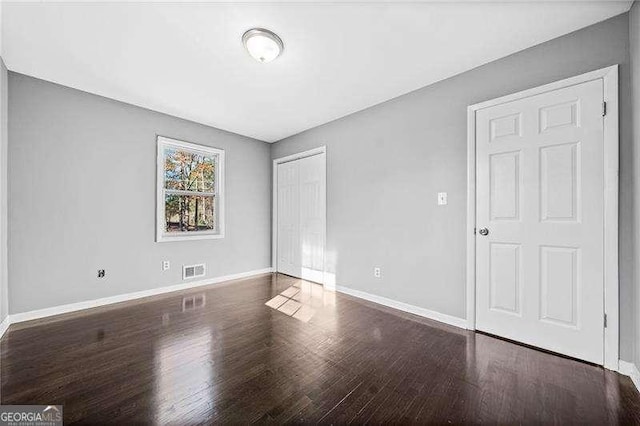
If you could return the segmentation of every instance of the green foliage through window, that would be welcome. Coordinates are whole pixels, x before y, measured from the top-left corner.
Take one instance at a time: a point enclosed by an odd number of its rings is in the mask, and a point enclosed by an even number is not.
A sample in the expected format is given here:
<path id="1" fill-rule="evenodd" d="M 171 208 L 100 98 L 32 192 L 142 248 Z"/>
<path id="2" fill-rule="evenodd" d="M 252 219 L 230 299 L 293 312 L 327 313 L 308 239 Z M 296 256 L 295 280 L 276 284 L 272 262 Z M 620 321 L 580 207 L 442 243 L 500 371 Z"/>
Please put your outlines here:
<path id="1" fill-rule="evenodd" d="M 165 206 L 166 232 L 205 231 L 210 231 L 215 229 L 214 216 L 214 196 L 199 196 L 177 195 L 166 194 L 165 197 Z"/>
<path id="2" fill-rule="evenodd" d="M 165 151 L 165 189 L 205 192 L 214 192 L 215 186 L 215 156 L 207 156 L 203 154 L 181 150 L 173 148 L 167 148 Z"/>
<path id="3" fill-rule="evenodd" d="M 216 229 L 215 217 L 216 175 L 217 156 L 171 147 L 166 147 L 164 151 L 164 182 L 165 204 L 165 232 L 212 231 Z"/>

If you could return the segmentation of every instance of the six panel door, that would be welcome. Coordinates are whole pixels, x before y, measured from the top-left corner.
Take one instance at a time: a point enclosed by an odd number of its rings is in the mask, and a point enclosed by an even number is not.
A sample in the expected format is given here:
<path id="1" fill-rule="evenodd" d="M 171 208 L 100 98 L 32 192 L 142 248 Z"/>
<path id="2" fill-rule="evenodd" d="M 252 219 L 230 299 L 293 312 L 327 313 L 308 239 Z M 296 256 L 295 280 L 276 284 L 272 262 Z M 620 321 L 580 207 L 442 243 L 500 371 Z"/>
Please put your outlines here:
<path id="1" fill-rule="evenodd" d="M 603 365 L 604 333 L 604 220 L 603 119 L 602 114 L 603 80 L 596 80 L 480 110 L 476 114 L 477 230 L 476 241 L 476 329 L 595 363 Z"/>

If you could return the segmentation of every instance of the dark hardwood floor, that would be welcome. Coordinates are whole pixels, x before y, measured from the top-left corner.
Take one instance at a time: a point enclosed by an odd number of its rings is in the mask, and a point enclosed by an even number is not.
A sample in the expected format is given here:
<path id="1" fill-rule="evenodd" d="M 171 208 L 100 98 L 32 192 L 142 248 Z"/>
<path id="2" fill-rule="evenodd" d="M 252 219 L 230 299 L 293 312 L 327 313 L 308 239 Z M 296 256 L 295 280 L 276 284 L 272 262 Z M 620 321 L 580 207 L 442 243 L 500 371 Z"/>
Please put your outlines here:
<path id="1" fill-rule="evenodd" d="M 1 394 L 2 404 L 63 404 L 65 423 L 178 424 L 270 422 L 277 423 L 479 423 L 640 424 L 640 397 L 629 378 L 579 361 L 563 358 L 484 335 L 469 332 L 345 296 L 306 288 L 299 280 L 280 275 L 265 275 L 240 281 L 62 316 L 35 324 L 13 325 L 2 340 L 0 352 Z M 273 298 L 285 290 L 286 301 Z"/>

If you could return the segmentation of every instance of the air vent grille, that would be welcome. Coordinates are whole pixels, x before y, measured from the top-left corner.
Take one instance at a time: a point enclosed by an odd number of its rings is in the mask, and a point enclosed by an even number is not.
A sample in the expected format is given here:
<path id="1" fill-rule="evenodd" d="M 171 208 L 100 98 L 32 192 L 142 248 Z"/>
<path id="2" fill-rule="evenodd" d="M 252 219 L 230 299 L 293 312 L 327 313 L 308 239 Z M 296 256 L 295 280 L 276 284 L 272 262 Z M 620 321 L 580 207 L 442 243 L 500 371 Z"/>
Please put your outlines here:
<path id="1" fill-rule="evenodd" d="M 201 277 L 205 276 L 206 270 L 205 264 L 198 264 L 194 265 L 183 265 L 183 280 Z"/>

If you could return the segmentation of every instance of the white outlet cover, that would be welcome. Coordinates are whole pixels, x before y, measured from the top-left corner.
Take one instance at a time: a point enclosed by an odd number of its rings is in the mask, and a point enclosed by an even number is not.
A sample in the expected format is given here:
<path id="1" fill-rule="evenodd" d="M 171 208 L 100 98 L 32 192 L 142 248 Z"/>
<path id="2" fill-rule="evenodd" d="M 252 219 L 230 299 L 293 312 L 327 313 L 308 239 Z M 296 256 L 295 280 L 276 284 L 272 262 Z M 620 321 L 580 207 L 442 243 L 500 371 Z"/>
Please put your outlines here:
<path id="1" fill-rule="evenodd" d="M 170 269 L 170 262 L 168 261 L 163 261 L 162 264 L 162 270 L 166 270 Z"/>
<path id="2" fill-rule="evenodd" d="M 447 205 L 447 193 L 445 192 L 439 192 L 438 195 L 438 205 Z"/>

